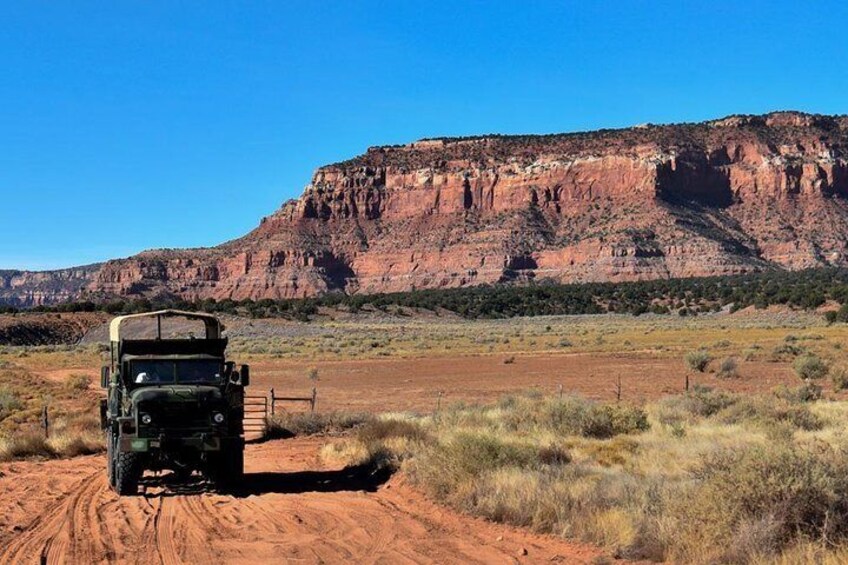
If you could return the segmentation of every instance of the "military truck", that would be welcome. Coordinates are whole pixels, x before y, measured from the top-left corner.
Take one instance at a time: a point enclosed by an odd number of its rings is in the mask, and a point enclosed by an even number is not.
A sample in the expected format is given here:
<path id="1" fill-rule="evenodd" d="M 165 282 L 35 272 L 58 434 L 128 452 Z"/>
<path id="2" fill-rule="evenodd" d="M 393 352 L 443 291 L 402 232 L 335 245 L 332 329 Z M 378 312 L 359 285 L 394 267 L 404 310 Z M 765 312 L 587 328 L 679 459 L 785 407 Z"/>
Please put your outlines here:
<path id="1" fill-rule="evenodd" d="M 244 389 L 249 383 L 249 368 L 246 364 L 238 368 L 224 357 L 228 339 L 222 337 L 222 325 L 215 316 L 172 310 L 154 312 L 116 317 L 110 324 L 110 363 L 101 370 L 101 387 L 108 389 L 108 397 L 101 402 L 101 422 L 106 435 L 107 455 L 107 473 L 110 484 L 119 495 L 136 495 L 144 470 L 171 470 L 178 479 L 186 479 L 197 470 L 221 491 L 238 486 L 243 474 L 244 430 Z M 162 339 L 162 320 L 175 317 L 203 322 L 205 336 L 182 339 Z M 120 332 L 127 321 L 146 318 L 155 322 L 156 337 L 151 339 L 127 339 Z"/>

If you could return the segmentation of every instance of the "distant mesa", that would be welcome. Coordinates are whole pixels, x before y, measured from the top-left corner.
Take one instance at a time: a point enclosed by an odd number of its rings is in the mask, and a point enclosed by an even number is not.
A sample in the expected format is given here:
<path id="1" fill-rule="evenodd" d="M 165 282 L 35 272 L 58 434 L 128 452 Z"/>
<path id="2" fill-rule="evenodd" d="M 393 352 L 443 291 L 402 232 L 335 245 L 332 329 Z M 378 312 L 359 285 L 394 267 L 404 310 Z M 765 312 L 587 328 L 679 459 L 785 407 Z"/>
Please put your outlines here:
<path id="1" fill-rule="evenodd" d="M 289 201 L 246 236 L 213 248 L 151 251 L 97 265 L 46 272 L 0 271 L 0 303 L 23 307 L 84 299 L 102 300 L 115 297 L 250 299 L 307 297 L 329 292 L 374 293 L 495 283 L 621 281 L 728 274 L 846 264 L 848 240 L 848 117 L 777 112 L 760 116 L 739 115 L 697 124 L 663 125 L 647 124 L 627 129 L 565 134 L 427 139 L 400 146 L 374 147 L 356 158 L 319 168 L 299 199 Z"/>

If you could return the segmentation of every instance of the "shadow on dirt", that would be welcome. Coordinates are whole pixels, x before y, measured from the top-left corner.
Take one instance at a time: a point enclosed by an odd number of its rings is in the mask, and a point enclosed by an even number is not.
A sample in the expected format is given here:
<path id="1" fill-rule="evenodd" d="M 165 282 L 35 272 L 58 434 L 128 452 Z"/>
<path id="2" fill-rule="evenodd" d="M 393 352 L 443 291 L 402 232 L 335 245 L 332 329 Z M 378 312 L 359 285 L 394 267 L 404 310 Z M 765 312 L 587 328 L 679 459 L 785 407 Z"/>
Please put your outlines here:
<path id="1" fill-rule="evenodd" d="M 359 491 L 374 492 L 390 479 L 394 469 L 388 466 L 360 465 L 332 471 L 304 471 L 287 473 L 281 472 L 246 473 L 241 484 L 224 493 L 239 498 L 273 493 L 282 494 L 295 494 L 311 492 L 332 492 Z M 144 477 L 141 482 L 144 498 L 159 498 L 177 496 L 189 496 L 217 491 L 210 483 L 195 475 L 186 480 L 180 480 L 171 475 Z"/>
<path id="2" fill-rule="evenodd" d="M 167 473 L 163 475 L 146 475 L 139 481 L 143 498 L 162 498 L 176 496 L 188 496 L 211 492 L 215 492 L 212 486 L 204 479 L 198 475 L 193 475 L 187 478 L 183 477 L 178 477 L 174 474 Z"/>
<path id="3" fill-rule="evenodd" d="M 327 492 L 360 491 L 374 492 L 391 478 L 393 470 L 387 466 L 375 467 L 371 465 L 361 465 L 333 471 L 305 471 L 289 473 L 278 473 L 274 472 L 245 474 L 242 484 L 230 492 L 233 496 L 242 497 L 271 493 L 292 494 L 311 492 Z"/>

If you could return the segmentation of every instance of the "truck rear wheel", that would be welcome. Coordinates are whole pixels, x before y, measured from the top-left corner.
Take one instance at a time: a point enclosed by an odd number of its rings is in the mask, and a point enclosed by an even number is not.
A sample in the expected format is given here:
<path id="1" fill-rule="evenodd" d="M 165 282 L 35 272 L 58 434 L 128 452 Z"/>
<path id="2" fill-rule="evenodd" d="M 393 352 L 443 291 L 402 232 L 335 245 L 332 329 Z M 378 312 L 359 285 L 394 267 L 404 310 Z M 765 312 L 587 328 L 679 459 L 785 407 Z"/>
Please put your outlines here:
<path id="1" fill-rule="evenodd" d="M 122 496 L 138 494 L 138 486 L 142 471 L 140 454 L 132 452 L 119 452 L 116 454 L 114 467 L 115 471 L 115 491 Z"/>
<path id="2" fill-rule="evenodd" d="M 228 450 L 215 453 L 214 455 L 210 454 L 208 465 L 208 477 L 214 484 L 216 488 L 223 490 L 231 489 L 241 483 L 243 477 L 244 455 L 242 450 Z"/>

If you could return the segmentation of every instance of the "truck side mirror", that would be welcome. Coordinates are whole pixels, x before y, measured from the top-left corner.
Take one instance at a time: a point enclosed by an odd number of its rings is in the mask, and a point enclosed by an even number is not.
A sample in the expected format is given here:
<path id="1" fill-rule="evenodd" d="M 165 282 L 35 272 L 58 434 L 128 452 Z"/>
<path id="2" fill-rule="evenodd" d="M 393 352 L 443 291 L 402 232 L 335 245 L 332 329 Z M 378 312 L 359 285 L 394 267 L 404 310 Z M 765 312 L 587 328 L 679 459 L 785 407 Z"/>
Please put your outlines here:
<path id="1" fill-rule="evenodd" d="M 104 365 L 101 369 L 101 388 L 105 389 L 109 387 L 110 373 L 110 367 Z"/>
<path id="2" fill-rule="evenodd" d="M 246 387 L 249 385 L 250 379 L 250 372 L 249 365 L 241 365 L 239 372 L 240 378 L 240 382 L 241 386 Z"/>

